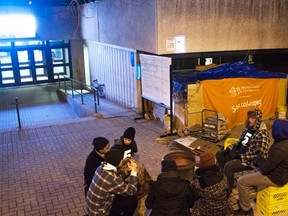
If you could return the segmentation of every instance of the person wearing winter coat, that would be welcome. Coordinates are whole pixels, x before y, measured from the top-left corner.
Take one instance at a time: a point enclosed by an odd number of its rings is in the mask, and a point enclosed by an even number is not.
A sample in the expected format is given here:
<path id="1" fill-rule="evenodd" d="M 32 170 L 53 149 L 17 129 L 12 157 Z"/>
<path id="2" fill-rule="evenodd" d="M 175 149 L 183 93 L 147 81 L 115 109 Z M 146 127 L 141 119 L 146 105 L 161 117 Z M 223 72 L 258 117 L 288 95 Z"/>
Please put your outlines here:
<path id="1" fill-rule="evenodd" d="M 96 170 L 101 164 L 105 159 L 104 158 L 104 154 L 109 151 L 110 147 L 110 145 L 109 140 L 103 137 L 96 137 L 95 139 L 94 137 L 92 144 L 94 147 L 93 149 L 88 156 L 85 163 L 84 172 L 83 184 L 86 197 L 88 190 L 93 178 L 94 174 Z"/>
<path id="2" fill-rule="evenodd" d="M 151 183 L 148 195 L 145 201 L 145 205 L 147 209 L 151 209 L 150 216 L 190 216 L 190 209 L 193 205 L 193 197 L 189 181 L 182 179 L 177 171 L 177 166 L 175 161 L 171 159 L 165 159 L 161 161 L 161 172 L 158 176 L 156 181 L 151 182 Z"/>
<path id="3" fill-rule="evenodd" d="M 120 139 L 116 139 L 113 146 L 110 148 L 120 150 L 123 154 L 124 159 L 129 157 L 133 157 L 136 152 L 137 154 L 138 150 L 137 145 L 135 141 L 135 136 L 136 132 L 134 127 L 128 127 L 124 132 Z"/>
<path id="4" fill-rule="evenodd" d="M 255 166 L 254 161 L 255 157 L 259 154 L 265 158 L 267 156 L 270 145 L 270 137 L 265 124 L 262 120 L 262 113 L 259 109 L 255 109 L 247 112 L 247 118 L 245 124 L 245 128 L 241 134 L 238 142 L 231 145 L 224 150 L 221 150 L 216 153 L 216 157 L 217 163 L 220 168 L 224 174 L 227 178 L 229 187 L 228 193 L 231 194 L 234 183 L 234 173 L 246 170 L 252 170 L 252 166 Z"/>
<path id="5" fill-rule="evenodd" d="M 209 152 L 204 152 L 200 155 L 199 168 L 195 171 L 196 177 L 192 182 L 191 186 L 193 194 L 196 200 L 191 212 L 191 215 L 196 216 L 225 216 L 233 214 L 233 209 L 229 204 L 227 191 L 228 189 L 228 185 L 226 179 L 215 162 L 215 158 L 213 154 Z"/>
<path id="6" fill-rule="evenodd" d="M 249 215 L 254 211 L 251 207 L 250 196 L 250 190 L 259 186 L 277 186 L 281 187 L 288 183 L 288 120 L 277 119 L 273 122 L 272 129 L 272 136 L 274 141 L 269 150 L 267 159 L 260 155 L 256 155 L 255 161 L 258 171 L 255 173 L 245 175 L 240 177 L 237 182 L 237 186 L 239 194 L 239 202 L 240 208 L 238 212 L 235 213 L 238 215 Z"/>
<path id="7" fill-rule="evenodd" d="M 133 216 L 134 213 L 138 204 L 138 201 L 136 197 L 137 187 L 137 166 L 135 162 L 131 161 L 128 163 L 128 167 L 130 170 L 130 175 L 125 181 L 116 168 L 120 167 L 123 160 L 123 155 L 119 150 L 113 149 L 106 152 L 104 156 L 105 160 L 97 169 L 94 175 L 91 183 L 86 197 L 86 201 L 87 211 L 89 216 L 114 216 L 118 215 Z"/>
<path id="8" fill-rule="evenodd" d="M 121 151 L 123 155 L 123 161 L 122 165 L 120 169 L 124 172 L 127 168 L 127 162 L 133 159 L 136 163 L 138 168 L 137 178 L 138 176 L 138 184 L 139 182 L 137 197 L 140 198 L 144 196 L 148 193 L 149 186 L 149 182 L 153 180 L 152 179 L 150 175 L 144 165 L 138 162 L 135 153 L 139 152 L 138 151 L 137 145 L 135 139 L 136 131 L 134 127 L 128 127 L 124 132 L 120 139 L 116 139 L 113 146 L 112 145 L 111 149 L 116 149 Z"/>

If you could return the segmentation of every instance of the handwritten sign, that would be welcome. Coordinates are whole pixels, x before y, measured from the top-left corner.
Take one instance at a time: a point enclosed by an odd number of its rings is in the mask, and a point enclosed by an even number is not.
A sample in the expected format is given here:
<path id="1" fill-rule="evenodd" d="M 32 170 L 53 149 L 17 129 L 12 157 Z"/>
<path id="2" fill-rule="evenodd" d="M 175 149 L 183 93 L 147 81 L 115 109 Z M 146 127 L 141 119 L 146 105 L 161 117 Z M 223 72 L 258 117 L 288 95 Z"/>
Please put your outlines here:
<path id="1" fill-rule="evenodd" d="M 149 99 L 159 104 L 162 104 L 170 108 L 170 72 L 171 58 L 158 56 L 148 55 L 144 54 L 140 54 L 141 68 L 141 75 L 142 93 L 142 97 Z"/>

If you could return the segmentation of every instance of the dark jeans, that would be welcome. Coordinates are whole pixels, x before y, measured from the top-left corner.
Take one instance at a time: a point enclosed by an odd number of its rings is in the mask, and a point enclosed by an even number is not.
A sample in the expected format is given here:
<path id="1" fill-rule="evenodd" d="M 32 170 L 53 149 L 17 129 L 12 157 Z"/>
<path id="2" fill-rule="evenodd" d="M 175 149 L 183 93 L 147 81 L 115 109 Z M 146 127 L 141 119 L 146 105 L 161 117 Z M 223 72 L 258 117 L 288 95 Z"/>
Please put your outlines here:
<path id="1" fill-rule="evenodd" d="M 89 188 L 90 187 L 86 185 L 84 188 L 85 195 L 85 199 L 86 198 Z"/>
<path id="2" fill-rule="evenodd" d="M 138 204 L 138 198 L 137 200 L 136 196 L 125 196 L 117 195 L 114 199 L 112 205 L 109 216 L 118 216 L 122 215 L 127 216 L 133 216 Z"/>
<path id="3" fill-rule="evenodd" d="M 239 172 L 247 170 L 252 170 L 253 168 L 251 167 L 242 165 L 242 163 L 241 159 L 233 159 L 237 154 L 238 153 L 234 150 L 232 150 L 228 153 L 230 154 L 224 154 L 224 150 L 223 150 L 216 152 L 216 157 L 217 163 L 220 168 L 225 176 L 227 177 L 228 185 L 228 195 L 230 196 L 231 193 L 233 188 L 234 182 L 234 174 L 237 172 Z"/>
<path id="4" fill-rule="evenodd" d="M 236 155 L 237 155 L 237 151 L 235 150 L 230 150 L 228 154 L 226 154 L 225 150 L 221 150 L 217 152 L 215 156 L 216 158 L 217 163 L 221 170 L 223 172 L 225 164 L 229 161 L 233 160 Z"/>

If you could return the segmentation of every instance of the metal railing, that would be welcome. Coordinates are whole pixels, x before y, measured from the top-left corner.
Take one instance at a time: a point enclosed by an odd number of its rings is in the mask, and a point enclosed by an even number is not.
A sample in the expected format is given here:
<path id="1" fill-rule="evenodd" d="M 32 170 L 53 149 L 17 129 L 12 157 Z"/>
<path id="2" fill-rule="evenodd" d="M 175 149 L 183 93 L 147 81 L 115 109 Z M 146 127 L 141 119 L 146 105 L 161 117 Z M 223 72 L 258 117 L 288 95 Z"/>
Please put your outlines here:
<path id="1" fill-rule="evenodd" d="M 74 98 L 76 92 L 81 98 L 81 103 L 84 104 L 84 98 L 93 102 L 94 104 L 94 109 L 96 114 L 97 112 L 97 105 L 100 105 L 99 98 L 99 93 L 97 89 L 94 86 L 88 85 L 87 84 L 71 78 L 65 75 L 63 80 L 60 80 L 59 75 L 58 76 L 59 89 L 61 89 L 61 85 L 63 82 L 65 94 L 67 94 L 67 90 L 71 90 L 72 99 L 73 98 Z M 93 93 L 93 99 L 83 92 L 85 90 L 90 92 Z"/>

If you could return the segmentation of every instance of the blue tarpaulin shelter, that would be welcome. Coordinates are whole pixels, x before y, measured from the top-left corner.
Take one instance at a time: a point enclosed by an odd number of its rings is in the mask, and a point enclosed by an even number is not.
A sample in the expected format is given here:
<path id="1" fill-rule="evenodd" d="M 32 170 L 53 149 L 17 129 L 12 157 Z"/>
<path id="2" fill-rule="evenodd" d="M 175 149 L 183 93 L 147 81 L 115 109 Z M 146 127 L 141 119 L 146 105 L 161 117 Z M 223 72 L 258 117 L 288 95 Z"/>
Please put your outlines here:
<path id="1" fill-rule="evenodd" d="M 266 78 L 264 79 L 271 78 L 286 78 L 287 74 L 286 73 L 278 72 L 272 72 L 260 70 L 258 69 L 254 66 L 249 64 L 245 61 L 240 61 L 238 62 L 230 63 L 216 67 L 216 68 L 209 69 L 198 73 L 198 80 L 218 79 L 231 78 Z"/>
<path id="2" fill-rule="evenodd" d="M 281 72 L 271 72 L 257 69 L 254 65 L 249 64 L 245 61 L 240 61 L 238 62 L 228 63 L 220 66 L 202 71 L 198 71 L 194 69 L 177 71 L 173 71 L 173 79 L 172 84 L 173 82 L 172 88 L 174 93 L 178 92 L 178 95 L 182 95 L 184 99 L 187 99 L 187 85 L 196 83 L 197 81 L 208 80 L 213 80 L 229 78 L 266 78 L 264 79 L 271 78 L 286 78 L 288 74 Z"/>

